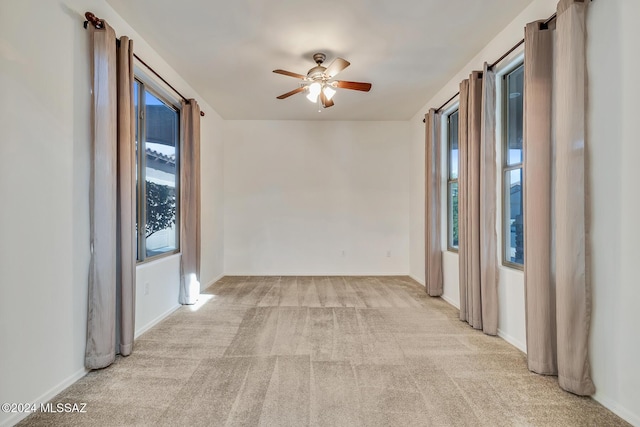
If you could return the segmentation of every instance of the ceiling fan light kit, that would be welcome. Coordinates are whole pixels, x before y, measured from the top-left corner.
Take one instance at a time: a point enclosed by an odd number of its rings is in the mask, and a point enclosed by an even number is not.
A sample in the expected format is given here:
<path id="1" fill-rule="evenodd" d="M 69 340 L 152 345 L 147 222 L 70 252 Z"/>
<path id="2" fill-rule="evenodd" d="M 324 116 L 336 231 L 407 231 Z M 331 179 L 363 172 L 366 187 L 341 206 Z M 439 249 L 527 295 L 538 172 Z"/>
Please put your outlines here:
<path id="1" fill-rule="evenodd" d="M 307 98 L 308 99 L 312 102 L 317 102 L 318 97 L 322 89 L 322 85 L 318 82 L 314 82 L 307 86 L 308 93 Z"/>
<path id="2" fill-rule="evenodd" d="M 310 69 L 305 76 L 303 75 L 279 69 L 272 72 L 300 79 L 300 87 L 277 97 L 277 99 L 284 99 L 297 93 L 303 92 L 307 92 L 306 98 L 313 103 L 319 103 L 325 108 L 335 105 L 332 99 L 336 93 L 338 88 L 362 91 L 367 92 L 371 89 L 371 83 L 342 81 L 333 79 L 336 75 L 351 64 L 342 58 L 336 58 L 327 68 L 322 65 L 326 59 L 325 53 L 317 53 L 312 56 L 317 65 Z"/>

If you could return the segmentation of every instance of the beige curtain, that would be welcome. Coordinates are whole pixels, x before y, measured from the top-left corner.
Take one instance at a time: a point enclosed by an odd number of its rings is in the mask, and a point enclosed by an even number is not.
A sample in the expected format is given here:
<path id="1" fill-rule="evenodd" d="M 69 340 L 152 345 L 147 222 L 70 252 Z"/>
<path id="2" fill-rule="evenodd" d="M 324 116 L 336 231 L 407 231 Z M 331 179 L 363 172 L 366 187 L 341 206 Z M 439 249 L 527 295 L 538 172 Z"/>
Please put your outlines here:
<path id="1" fill-rule="evenodd" d="M 179 300 L 180 304 L 193 304 L 197 301 L 200 290 L 200 179 L 200 108 L 195 100 L 191 99 L 187 102 L 182 102 L 181 122 L 182 138 L 180 184 L 180 212 L 181 278 Z"/>
<path id="2" fill-rule="evenodd" d="M 496 204 L 495 101 L 495 75 L 485 63 L 484 72 L 474 71 L 468 80 L 463 81 L 460 86 L 459 129 L 459 280 L 460 292 L 460 319 L 467 321 L 474 329 L 482 329 L 486 334 L 497 335 L 498 317 L 497 268 L 496 250 L 497 238 L 495 223 Z M 487 73 L 488 78 L 483 78 L 483 73 Z"/>
<path id="3" fill-rule="evenodd" d="M 546 374 L 558 374 L 560 387 L 577 395 L 591 395 L 596 391 L 591 379 L 588 352 L 591 300 L 588 265 L 588 220 L 586 208 L 589 204 L 586 191 L 585 128 L 586 93 L 586 2 L 574 0 L 561 0 L 558 6 L 555 35 L 537 23 L 529 24 L 526 29 L 525 50 L 525 184 L 524 188 L 525 216 L 525 266 L 527 337 L 529 369 Z"/>
<path id="4" fill-rule="evenodd" d="M 465 79 L 460 83 L 458 123 L 459 128 L 458 135 L 458 146 L 459 150 L 458 157 L 459 164 L 458 173 L 458 226 L 459 248 L 458 252 L 459 258 L 459 288 L 460 310 L 459 315 L 461 320 L 468 321 L 467 289 L 468 289 L 467 278 L 467 240 L 467 196 L 468 191 L 467 187 L 468 165 L 467 157 L 468 147 L 468 125 L 469 95 L 469 80 Z"/>
<path id="5" fill-rule="evenodd" d="M 460 279 L 461 319 L 465 320 L 476 329 L 482 329 L 482 305 L 480 276 L 480 164 L 482 85 L 482 72 L 474 71 L 468 80 L 463 81 L 460 92 L 459 127 L 460 170 L 459 181 L 459 269 Z M 463 92 L 466 92 L 465 108 L 463 110 Z M 462 298 L 466 300 L 463 306 Z"/>
<path id="6" fill-rule="evenodd" d="M 591 379 L 588 352 L 588 341 L 591 312 L 591 297 L 588 267 L 588 221 L 586 209 L 589 203 L 585 189 L 586 162 L 585 158 L 586 70 L 586 2 L 573 0 L 561 0 L 558 5 L 557 18 L 557 34 L 555 78 L 555 107 L 556 151 L 555 186 L 556 277 L 556 307 L 558 350 L 558 374 L 561 387 L 578 395 L 591 395 L 596 390 Z"/>
<path id="7" fill-rule="evenodd" d="M 124 36 L 117 45 L 114 30 L 105 22 L 103 28 L 99 29 L 89 26 L 92 40 L 93 108 L 93 156 L 90 190 L 91 216 L 90 224 L 91 230 L 87 340 L 85 356 L 85 366 L 90 369 L 100 369 L 114 362 L 116 351 L 127 356 L 133 349 L 135 302 L 135 231 L 134 123 L 132 95 L 133 73 L 132 42 Z"/>
<path id="8" fill-rule="evenodd" d="M 496 218 L 496 187 L 497 181 L 496 164 L 497 160 L 496 151 L 495 129 L 496 95 L 495 74 L 485 62 L 483 73 L 481 116 L 480 179 L 480 274 L 482 309 L 482 320 L 483 332 L 490 335 L 497 335 L 498 323 L 498 268 Z"/>
<path id="9" fill-rule="evenodd" d="M 552 260 L 555 254 L 553 246 L 552 225 L 552 206 L 553 196 L 552 181 L 553 161 L 552 104 L 554 31 L 543 26 L 543 22 L 535 22 L 527 25 L 525 29 L 524 134 L 524 180 L 523 197 L 524 213 L 524 241 L 526 260 L 524 266 L 527 328 L 527 356 L 529 369 L 540 374 L 557 374 L 556 349 L 555 283 Z"/>
<path id="10" fill-rule="evenodd" d="M 425 117 L 426 129 L 425 157 L 425 271 L 426 291 L 431 296 L 440 296 L 443 292 L 443 282 L 442 261 L 440 216 L 441 200 L 441 162 L 440 115 L 435 109 L 431 109 Z"/>

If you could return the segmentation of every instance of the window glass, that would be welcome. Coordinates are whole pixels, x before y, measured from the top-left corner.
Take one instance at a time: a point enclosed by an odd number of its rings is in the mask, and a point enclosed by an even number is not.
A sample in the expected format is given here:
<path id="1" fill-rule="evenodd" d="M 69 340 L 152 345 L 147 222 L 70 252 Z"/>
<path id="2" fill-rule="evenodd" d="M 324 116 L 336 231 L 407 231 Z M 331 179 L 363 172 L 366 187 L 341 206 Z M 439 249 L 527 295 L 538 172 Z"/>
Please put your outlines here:
<path id="1" fill-rule="evenodd" d="M 448 236 L 449 246 L 453 248 L 458 248 L 459 244 L 458 235 L 458 182 L 454 181 L 449 184 L 448 196 L 449 200 L 448 202 L 450 207 L 449 234 Z"/>
<path id="2" fill-rule="evenodd" d="M 503 142 L 503 246 L 503 263 L 510 266 L 521 268 L 524 264 L 523 194 L 523 112 L 524 67 L 521 65 L 504 77 L 504 90 L 503 107 L 505 122 Z"/>
<path id="3" fill-rule="evenodd" d="M 507 119 L 507 153 L 506 163 L 509 165 L 514 165 L 522 163 L 523 157 L 523 99 L 524 67 L 522 66 L 507 75 L 506 89 L 507 99 L 506 119 Z"/>
<path id="4" fill-rule="evenodd" d="M 449 250 L 457 250 L 459 244 L 458 233 L 458 181 L 459 161 L 458 124 L 458 109 L 447 117 L 447 167 L 448 169 L 447 174 L 448 178 L 447 183 L 447 226 L 448 230 L 447 243 Z"/>
<path id="5" fill-rule="evenodd" d="M 458 179 L 458 152 L 459 154 L 458 145 L 458 111 L 456 111 L 449 116 L 448 124 L 449 146 L 450 151 L 449 158 L 449 178 L 454 179 Z"/>
<path id="6" fill-rule="evenodd" d="M 176 111 L 165 104 L 150 92 L 145 91 L 145 127 L 146 131 L 145 152 L 146 222 L 145 221 L 146 256 L 150 257 L 168 251 L 172 251 L 177 248 L 175 227 L 176 223 L 176 167 L 178 115 Z"/>
<path id="7" fill-rule="evenodd" d="M 138 220 L 141 214 L 139 204 L 140 197 L 139 188 L 139 154 L 138 150 L 139 132 L 139 122 L 138 118 L 140 117 L 139 106 L 139 96 L 140 86 L 137 80 L 134 80 L 133 91 L 134 110 L 136 119 L 135 122 L 135 156 L 136 160 L 135 165 L 136 193 L 136 222 L 135 226 L 136 232 L 136 236 L 139 236 L 139 228 Z M 136 254 L 139 254 L 139 247 L 138 249 L 139 238 L 136 238 Z M 140 259 L 139 255 L 137 259 Z"/>
<path id="8" fill-rule="evenodd" d="M 505 191 L 505 201 L 508 201 L 505 207 L 505 213 L 507 226 L 505 244 L 506 242 L 506 260 L 513 263 L 520 264 L 524 264 L 524 245 L 522 201 L 522 167 L 516 169 L 508 170 L 504 176 L 504 180 L 506 184 Z"/>
<path id="9" fill-rule="evenodd" d="M 179 196 L 178 185 L 179 111 L 156 94 L 143 83 L 137 80 L 134 85 L 134 103 L 137 117 L 136 124 L 136 192 L 137 198 L 136 211 L 137 217 L 136 226 L 138 237 L 137 241 L 139 261 L 166 253 L 174 253 L 178 248 L 178 215 Z"/>

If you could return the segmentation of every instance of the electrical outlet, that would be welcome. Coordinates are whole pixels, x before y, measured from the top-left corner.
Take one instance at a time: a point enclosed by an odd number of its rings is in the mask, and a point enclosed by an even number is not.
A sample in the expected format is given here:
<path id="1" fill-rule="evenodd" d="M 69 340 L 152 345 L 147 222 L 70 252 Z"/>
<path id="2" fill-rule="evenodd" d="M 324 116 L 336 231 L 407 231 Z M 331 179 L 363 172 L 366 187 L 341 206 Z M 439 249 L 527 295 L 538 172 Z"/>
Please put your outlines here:
<path id="1" fill-rule="evenodd" d="M 344 257 L 346 257 L 346 251 L 344 250 L 341 251 L 341 256 Z"/>
<path id="2" fill-rule="evenodd" d="M 149 282 L 145 282 L 144 287 L 144 295 L 149 295 L 150 290 L 150 286 Z"/>
<path id="3" fill-rule="evenodd" d="M 391 257 L 391 252 L 389 249 L 386 254 L 387 257 Z"/>

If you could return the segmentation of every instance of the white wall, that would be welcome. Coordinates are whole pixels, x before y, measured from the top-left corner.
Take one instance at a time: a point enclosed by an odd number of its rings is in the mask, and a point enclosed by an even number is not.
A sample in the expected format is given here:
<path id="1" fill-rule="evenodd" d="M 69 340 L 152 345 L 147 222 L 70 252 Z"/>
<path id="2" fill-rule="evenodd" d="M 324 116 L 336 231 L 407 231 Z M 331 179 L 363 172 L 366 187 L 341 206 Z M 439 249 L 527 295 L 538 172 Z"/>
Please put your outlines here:
<path id="1" fill-rule="evenodd" d="M 201 264 L 201 289 L 204 289 L 222 277 L 224 272 L 224 224 L 223 151 L 224 147 L 223 140 L 225 122 L 211 107 L 203 106 L 207 115 L 201 118 Z"/>
<path id="2" fill-rule="evenodd" d="M 637 163 L 640 158 L 639 125 L 640 107 L 636 99 L 640 91 L 637 74 L 640 67 L 637 45 L 640 34 L 637 18 L 640 14 L 640 3 L 627 0 L 592 1 L 588 18 L 589 41 L 588 46 L 589 94 L 588 141 L 591 172 L 589 176 L 591 193 L 593 310 L 591 341 L 591 357 L 593 378 L 596 385 L 596 398 L 635 425 L 640 427 L 640 335 L 638 331 L 637 304 L 640 299 L 640 289 L 638 277 L 638 262 L 640 258 L 640 193 L 638 189 L 640 170 Z"/>
<path id="3" fill-rule="evenodd" d="M 414 116 L 410 122 L 410 178 L 409 182 L 410 198 L 410 211 L 409 215 L 410 225 L 409 244 L 410 248 L 409 273 L 412 278 L 425 286 L 425 171 L 425 135 L 426 130 L 425 125 L 422 121 L 429 108 L 425 108 Z"/>
<path id="4" fill-rule="evenodd" d="M 409 122 L 320 122 L 298 121 L 228 121 L 224 151 L 225 225 L 225 274 L 407 274 L 409 262 Z"/>
<path id="5" fill-rule="evenodd" d="M 91 11 L 108 20 L 118 33 L 133 37 L 136 52 L 185 95 L 197 98 L 207 114 L 202 124 L 202 152 L 217 169 L 203 174 L 203 236 L 203 284 L 222 274 L 222 190 L 221 171 L 222 146 L 220 131 L 215 128 L 223 121 L 103 0 L 64 0 L 60 2 L 46 2 L 35 0 L 2 0 L 0 6 L 0 166 L 0 402 L 44 402 L 84 374 L 89 246 L 90 117 L 91 106 L 88 33 L 82 26 L 84 11 Z M 138 286 L 138 331 L 169 310 L 177 288 L 177 256 L 144 266 L 137 276 L 146 278 Z M 0 425 L 9 425 L 21 417 L 0 413 Z M 146 297 L 139 295 L 145 280 L 150 282 L 150 294 Z"/>
<path id="6" fill-rule="evenodd" d="M 633 424 L 640 427 L 640 365 L 636 362 L 640 351 L 640 340 L 634 307 L 640 298 L 636 267 L 640 254 L 640 223 L 640 199 L 637 188 L 640 177 L 637 161 L 640 156 L 637 119 L 640 108 L 631 95 L 640 93 L 640 85 L 635 75 L 640 66 L 636 45 L 640 32 L 636 17 L 640 15 L 640 3 L 623 0 L 590 2 L 588 17 L 589 36 L 587 45 L 589 84 L 588 140 L 590 163 L 589 183 L 591 194 L 591 227 L 593 310 L 590 348 L 593 378 L 597 389 L 595 399 Z M 410 274 L 424 283 L 424 161 L 424 135 L 423 115 L 431 107 L 438 107 L 458 90 L 458 83 L 474 69 L 480 69 L 483 61 L 493 61 L 523 37 L 523 27 L 527 22 L 548 17 L 555 11 L 556 0 L 536 0 L 464 67 L 412 119 L 412 138 Z M 499 287 L 500 309 L 500 335 L 523 350 L 526 339 L 524 315 L 524 289 L 522 273 L 501 267 Z M 445 253 L 443 259 L 445 285 L 444 298 L 454 305 L 459 306 L 457 274 L 457 254 Z"/>
<path id="7" fill-rule="evenodd" d="M 176 286 L 180 279 L 179 273 L 180 253 L 139 265 L 136 270 L 136 291 L 135 334 L 136 338 L 179 307 L 178 300 L 179 286 Z"/>

